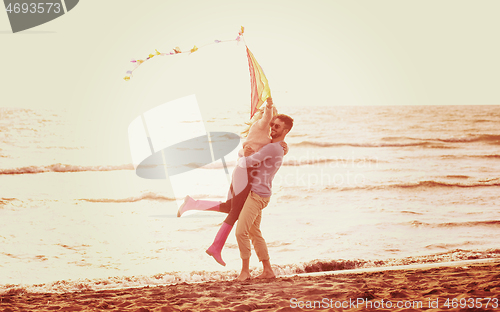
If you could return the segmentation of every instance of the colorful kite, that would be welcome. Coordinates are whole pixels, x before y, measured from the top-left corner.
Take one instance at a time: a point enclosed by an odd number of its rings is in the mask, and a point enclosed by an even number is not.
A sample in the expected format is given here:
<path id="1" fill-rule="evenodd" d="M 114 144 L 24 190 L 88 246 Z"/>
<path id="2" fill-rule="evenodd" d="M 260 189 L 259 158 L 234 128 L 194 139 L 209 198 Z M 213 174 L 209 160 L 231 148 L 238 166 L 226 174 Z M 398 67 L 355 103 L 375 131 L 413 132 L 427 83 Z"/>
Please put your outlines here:
<path id="1" fill-rule="evenodd" d="M 268 82 L 261 67 L 257 62 L 253 55 L 247 47 L 246 49 L 248 58 L 250 75 L 251 81 L 251 118 L 254 114 L 266 100 L 267 98 L 271 96 L 270 89 Z"/>
<path id="2" fill-rule="evenodd" d="M 269 84 L 267 79 L 261 67 L 258 63 L 253 55 L 248 48 L 245 41 L 246 50 L 249 66 L 251 85 L 251 118 L 255 113 L 266 100 L 267 98 L 271 96 Z M 196 45 L 188 51 L 181 51 L 180 47 L 175 47 L 172 52 L 165 53 L 161 53 L 156 49 L 154 54 L 150 54 L 146 59 L 131 60 L 132 63 L 136 63 L 133 69 L 126 72 L 127 75 L 122 79 L 129 81 L 133 75 L 133 73 L 140 65 L 156 56 L 162 56 L 179 54 L 183 53 L 187 53 L 191 54 L 204 47 L 212 44 L 216 44 L 224 42 L 230 42 L 234 41 L 239 42 L 243 39 L 245 42 L 243 35 L 245 27 L 241 26 L 241 29 L 236 39 L 228 40 L 214 40 L 214 42 L 198 47 Z"/>

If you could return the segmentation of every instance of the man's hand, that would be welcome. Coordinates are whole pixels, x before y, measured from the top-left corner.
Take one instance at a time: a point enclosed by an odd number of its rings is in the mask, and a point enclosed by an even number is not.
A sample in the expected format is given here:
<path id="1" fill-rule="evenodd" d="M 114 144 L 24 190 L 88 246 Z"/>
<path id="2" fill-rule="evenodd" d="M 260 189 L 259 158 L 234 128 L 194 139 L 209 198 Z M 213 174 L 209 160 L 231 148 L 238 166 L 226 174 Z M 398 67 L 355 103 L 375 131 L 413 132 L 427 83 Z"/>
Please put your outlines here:
<path id="1" fill-rule="evenodd" d="M 244 152 L 244 156 L 247 157 L 253 154 L 254 152 L 254 151 L 251 147 L 247 145 L 246 147 L 245 145 Z"/>
<path id="2" fill-rule="evenodd" d="M 285 156 L 288 152 L 289 151 L 288 146 L 286 142 L 282 141 L 281 143 L 280 141 L 280 145 L 283 147 L 284 153 Z"/>

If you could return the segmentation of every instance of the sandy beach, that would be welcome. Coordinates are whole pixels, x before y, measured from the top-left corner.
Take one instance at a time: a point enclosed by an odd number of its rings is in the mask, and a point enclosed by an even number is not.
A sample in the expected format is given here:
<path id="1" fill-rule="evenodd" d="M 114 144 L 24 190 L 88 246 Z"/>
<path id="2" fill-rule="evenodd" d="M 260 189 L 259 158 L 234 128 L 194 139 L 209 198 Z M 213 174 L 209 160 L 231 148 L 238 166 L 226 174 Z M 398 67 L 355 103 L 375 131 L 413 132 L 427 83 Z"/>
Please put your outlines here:
<path id="1" fill-rule="evenodd" d="M 174 285 L 99 291 L 86 291 L 57 294 L 53 293 L 35 294 L 14 291 L 0 296 L 0 309 L 5 312 L 12 311 L 159 311 L 326 311 L 363 311 L 367 310 L 384 311 L 498 311 L 500 295 L 500 259 L 494 260 L 450 263 L 440 267 L 434 265 L 423 265 L 382 268 L 373 271 L 361 270 L 351 270 L 281 277 L 269 280 L 252 279 L 244 282 L 225 281 L 197 283 L 183 283 Z"/>

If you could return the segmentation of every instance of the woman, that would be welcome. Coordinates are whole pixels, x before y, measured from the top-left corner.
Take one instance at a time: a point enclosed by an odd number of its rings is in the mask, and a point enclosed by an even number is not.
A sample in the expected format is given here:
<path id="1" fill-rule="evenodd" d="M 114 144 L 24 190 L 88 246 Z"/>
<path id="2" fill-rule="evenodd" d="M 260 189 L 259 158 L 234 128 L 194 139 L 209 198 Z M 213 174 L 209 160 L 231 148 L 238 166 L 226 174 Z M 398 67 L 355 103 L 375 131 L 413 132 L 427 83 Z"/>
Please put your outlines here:
<path id="1" fill-rule="evenodd" d="M 179 209 L 177 216 L 179 217 L 185 212 L 189 210 L 195 210 L 216 211 L 228 213 L 228 215 L 217 234 L 213 244 L 208 248 L 206 252 L 213 257 L 220 264 L 224 266 L 226 265 L 221 256 L 221 251 L 234 224 L 237 220 L 250 191 L 252 175 L 252 168 L 245 169 L 237 166 L 233 172 L 232 181 L 228 195 L 228 199 L 225 203 L 205 200 L 194 200 L 190 196 L 186 196 L 184 202 Z M 272 99 L 268 97 L 266 107 L 259 110 L 254 116 L 251 121 L 247 123 L 248 127 L 242 134 L 246 139 L 243 145 L 243 149 L 238 153 L 240 157 L 246 157 L 258 151 L 265 145 L 271 142 L 270 133 L 270 123 L 273 116 L 277 115 L 277 111 L 273 104 Z M 286 154 L 289 151 L 285 142 L 282 145 Z"/>

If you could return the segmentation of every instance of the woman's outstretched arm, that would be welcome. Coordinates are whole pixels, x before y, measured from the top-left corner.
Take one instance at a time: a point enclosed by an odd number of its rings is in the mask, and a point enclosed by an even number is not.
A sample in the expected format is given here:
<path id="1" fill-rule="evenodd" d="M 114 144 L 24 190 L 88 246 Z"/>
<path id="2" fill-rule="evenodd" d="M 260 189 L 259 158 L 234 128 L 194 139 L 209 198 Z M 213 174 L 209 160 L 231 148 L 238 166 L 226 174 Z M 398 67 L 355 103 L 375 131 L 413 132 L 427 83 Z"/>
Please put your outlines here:
<path id="1" fill-rule="evenodd" d="M 264 127 L 268 127 L 271 120 L 272 120 L 273 116 L 273 102 L 271 97 L 267 98 L 267 103 L 265 107 L 263 116 L 262 116 L 261 120 L 257 121 L 259 122 L 259 126 L 263 128 Z"/>

